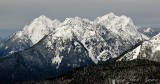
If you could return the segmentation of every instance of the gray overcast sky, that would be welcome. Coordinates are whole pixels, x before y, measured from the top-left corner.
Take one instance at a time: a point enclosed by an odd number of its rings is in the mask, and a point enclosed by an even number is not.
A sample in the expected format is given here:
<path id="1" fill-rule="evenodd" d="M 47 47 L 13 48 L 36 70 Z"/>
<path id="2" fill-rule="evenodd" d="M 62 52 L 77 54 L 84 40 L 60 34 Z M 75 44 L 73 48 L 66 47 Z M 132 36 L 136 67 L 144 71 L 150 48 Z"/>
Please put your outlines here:
<path id="1" fill-rule="evenodd" d="M 41 15 L 45 15 L 50 18 L 53 19 L 58 19 L 61 21 L 68 17 L 73 17 L 78 16 L 82 18 L 86 18 L 92 20 L 94 20 L 96 17 L 101 16 L 107 14 L 111 12 L 115 13 L 117 15 L 125 15 L 132 18 L 135 24 L 138 25 L 149 25 L 151 26 L 156 25 L 160 25 L 159 23 L 160 21 L 160 0 L 0 0 L 0 29 L 22 29 L 26 24 L 30 24 L 31 21 L 35 18 L 40 16 Z"/>

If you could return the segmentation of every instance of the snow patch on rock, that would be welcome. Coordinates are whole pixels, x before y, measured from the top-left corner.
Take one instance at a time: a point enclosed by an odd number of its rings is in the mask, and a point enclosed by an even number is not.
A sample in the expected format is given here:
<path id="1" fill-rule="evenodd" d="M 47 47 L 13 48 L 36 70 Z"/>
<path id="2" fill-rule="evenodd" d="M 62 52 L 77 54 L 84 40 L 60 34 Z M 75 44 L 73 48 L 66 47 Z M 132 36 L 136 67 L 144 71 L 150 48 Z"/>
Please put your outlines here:
<path id="1" fill-rule="evenodd" d="M 58 69 L 61 62 L 63 58 L 63 56 L 59 56 L 59 54 L 57 54 L 56 57 L 55 56 L 52 60 L 52 63 L 57 65 L 56 68 L 57 69 Z"/>

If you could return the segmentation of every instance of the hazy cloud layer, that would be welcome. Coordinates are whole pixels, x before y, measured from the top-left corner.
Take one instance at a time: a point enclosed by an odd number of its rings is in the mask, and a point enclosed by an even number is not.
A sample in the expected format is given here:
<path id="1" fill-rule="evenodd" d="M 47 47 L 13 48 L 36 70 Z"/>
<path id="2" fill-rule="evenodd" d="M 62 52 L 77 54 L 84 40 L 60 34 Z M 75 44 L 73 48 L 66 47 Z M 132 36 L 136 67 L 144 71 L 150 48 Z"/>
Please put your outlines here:
<path id="1" fill-rule="evenodd" d="M 160 19 L 160 12 L 159 8 L 160 0 L 0 0 L 0 29 L 13 28 L 19 29 L 23 28 L 26 24 L 30 24 L 31 21 L 35 18 L 40 16 L 41 15 L 45 15 L 52 19 L 58 19 L 62 21 L 66 18 L 69 17 L 73 17 L 78 16 L 82 18 L 87 18 L 91 20 L 95 19 L 96 17 L 101 16 L 108 13 L 113 12 L 117 15 L 124 15 L 128 16 L 132 18 L 136 25 L 159 25 Z"/>

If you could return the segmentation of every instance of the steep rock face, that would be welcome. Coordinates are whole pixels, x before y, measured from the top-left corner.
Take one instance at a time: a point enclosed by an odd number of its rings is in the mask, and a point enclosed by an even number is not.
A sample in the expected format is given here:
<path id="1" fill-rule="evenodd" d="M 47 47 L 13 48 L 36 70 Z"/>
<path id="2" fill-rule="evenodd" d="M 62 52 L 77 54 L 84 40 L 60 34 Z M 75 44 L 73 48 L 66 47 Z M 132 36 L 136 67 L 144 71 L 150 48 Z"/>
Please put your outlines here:
<path id="1" fill-rule="evenodd" d="M 3 71 L 4 73 L 0 75 L 0 77 L 2 77 L 4 81 L 9 80 L 12 82 L 18 81 L 29 80 L 36 80 L 58 76 L 68 71 L 68 70 L 72 70 L 73 68 L 85 66 L 87 65 L 98 64 L 110 59 L 114 58 L 120 55 L 120 54 L 128 49 L 142 40 L 141 34 L 135 29 L 136 27 L 131 23 L 130 22 L 126 23 L 127 17 L 118 25 L 123 25 L 123 27 L 122 32 L 117 32 L 117 29 L 121 30 L 121 27 L 117 26 L 114 26 L 115 24 L 119 22 L 119 20 L 112 21 L 109 23 L 113 26 L 113 29 L 108 29 L 108 26 L 104 25 L 105 24 L 109 24 L 104 21 L 102 25 L 101 23 L 98 23 L 102 21 L 96 22 L 90 21 L 86 19 L 82 19 L 78 17 L 74 17 L 76 18 L 68 18 L 62 23 L 51 33 L 38 42 L 37 44 L 28 49 L 24 51 L 15 53 L 5 58 L 5 57 L 1 59 L 0 66 L 0 72 Z M 132 24 L 132 26 L 127 27 L 127 24 Z M 116 31 L 113 31 L 115 27 Z M 110 13 L 109 15 L 105 15 L 107 16 L 111 15 Z M 117 17 L 118 20 L 118 16 L 114 16 Z M 30 75 L 27 73 L 31 73 Z M 123 32 L 124 36 L 122 33 Z"/>
<path id="2" fill-rule="evenodd" d="M 5 39 L 4 40 L 1 44 L 0 47 L 0 56 L 6 56 L 11 54 L 15 52 L 21 51 L 28 48 L 32 46 L 41 40 L 44 36 L 49 34 L 50 33 L 55 30 L 55 28 L 61 23 L 57 20 L 55 20 L 53 21 L 46 17 L 46 16 L 43 15 L 38 18 L 34 19 L 29 26 L 27 25 L 23 28 L 24 29 L 16 33 Z"/>
<path id="3" fill-rule="evenodd" d="M 95 21 L 95 22 L 100 24 L 104 26 L 111 31 L 119 35 L 124 39 L 132 40 L 132 39 L 136 38 L 137 33 L 139 36 L 137 29 L 137 28 L 133 23 L 131 19 L 131 18 L 124 16 L 117 16 L 113 13 L 111 13 L 106 15 L 105 15 L 101 17 L 98 17 Z"/>
<path id="4" fill-rule="evenodd" d="M 146 41 L 141 45 L 134 50 L 128 53 L 119 60 L 125 60 L 140 59 L 146 59 L 159 62 L 160 60 L 160 53 L 159 55 L 160 47 L 160 34 L 157 34 L 157 35 L 151 38 L 150 40 Z"/>

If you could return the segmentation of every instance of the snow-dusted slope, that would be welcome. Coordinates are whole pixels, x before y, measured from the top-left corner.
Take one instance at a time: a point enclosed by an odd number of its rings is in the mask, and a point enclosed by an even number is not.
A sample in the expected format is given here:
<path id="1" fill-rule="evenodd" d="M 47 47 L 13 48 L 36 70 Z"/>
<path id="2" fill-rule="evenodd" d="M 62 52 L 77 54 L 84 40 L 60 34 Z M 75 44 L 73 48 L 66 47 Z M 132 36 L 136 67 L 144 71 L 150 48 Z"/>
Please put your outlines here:
<path id="1" fill-rule="evenodd" d="M 43 15 L 33 20 L 30 25 L 26 25 L 23 29 L 24 30 L 19 31 L 16 33 L 5 39 L 3 43 L 1 44 L 0 49 L 0 56 L 6 56 L 15 52 L 21 51 L 28 48 L 32 46 L 38 42 L 46 35 L 47 35 L 55 30 L 56 26 L 57 28 L 59 24 L 60 26 L 60 22 L 57 20 L 52 21 L 52 20 Z"/>
<path id="2" fill-rule="evenodd" d="M 59 26 L 60 22 L 57 20 L 55 20 L 53 21 L 46 17 L 46 16 L 43 15 L 38 18 L 34 19 L 34 21 L 32 21 L 32 22 L 29 26 L 25 26 L 25 28 L 21 31 L 17 33 L 16 34 L 17 37 L 21 38 L 25 38 L 26 40 L 25 36 L 27 36 L 30 40 L 32 44 L 35 44 L 46 35 L 47 35 L 53 31 L 55 30 L 55 28 Z"/>
<path id="3" fill-rule="evenodd" d="M 42 43 L 44 44 L 52 50 L 52 48 L 56 46 L 52 45 L 55 41 L 59 40 L 57 44 L 62 45 L 63 44 L 58 44 L 62 42 L 63 43 L 70 41 L 68 42 L 73 42 L 74 44 L 74 46 L 80 46 L 85 49 L 85 51 L 89 57 L 90 58 L 91 58 L 94 63 L 98 63 L 100 61 L 105 61 L 110 58 L 114 58 L 118 56 L 123 52 L 134 45 L 142 40 L 141 35 L 141 34 L 134 29 L 135 27 L 136 28 L 132 23 L 133 28 L 129 27 L 129 28 L 125 26 L 122 28 L 124 28 L 123 33 L 125 35 L 122 35 L 122 33 L 116 32 L 112 30 L 107 29 L 106 27 L 98 23 L 94 23 L 90 21 L 85 19 L 86 20 L 77 17 L 73 18 L 68 18 L 62 23 L 61 27 L 56 28 L 56 32 L 55 32 L 48 37 L 49 39 L 45 40 L 46 43 Z M 54 50 L 57 54 L 65 52 L 62 50 L 68 50 L 69 53 L 71 51 L 70 46 L 66 45 L 68 46 L 67 49 L 63 46 L 57 46 L 58 51 L 56 50 Z M 114 28 L 120 29 L 118 27 L 114 26 Z M 128 22 L 128 24 L 132 24 L 131 23 Z M 78 50 L 81 51 L 81 48 Z M 117 18 L 119 17 L 117 16 L 116 16 Z M 56 45 L 57 43 L 57 42 L 55 43 Z M 63 54 L 62 57 L 64 57 Z M 122 22 L 121 24 L 123 24 Z M 59 58 L 61 58 L 60 56 Z M 127 26 L 127 23 L 126 24 Z"/>
<path id="4" fill-rule="evenodd" d="M 137 47 L 136 49 L 128 53 L 124 56 L 123 55 L 123 59 L 122 57 L 121 60 L 125 60 L 140 59 L 146 59 L 154 61 L 160 62 L 160 34 L 157 34 L 157 35 L 153 37 L 149 40 L 144 42 L 141 46 Z"/>
<path id="5" fill-rule="evenodd" d="M 137 29 L 139 30 L 138 31 L 150 37 L 152 37 L 156 35 L 157 34 L 159 33 L 153 29 L 149 27 L 148 28 L 146 27 L 141 27 Z"/>
<path id="6" fill-rule="evenodd" d="M 130 36 L 134 37 L 133 38 L 137 36 L 135 35 L 139 32 L 137 32 L 137 28 L 133 23 L 131 19 L 131 18 L 124 16 L 117 16 L 113 13 L 112 13 L 105 15 L 101 17 L 99 17 L 94 21 L 104 26 L 108 29 L 124 38 L 125 40 L 125 38 L 130 39 L 132 39 Z"/>
<path id="7" fill-rule="evenodd" d="M 32 47 L 22 52 L 18 52 L 13 54 L 9 56 L 1 62 L 0 63 L 0 71 L 2 70 L 6 70 L 4 74 L 0 74 L 0 78 L 3 75 L 5 77 L 5 73 L 12 71 L 14 73 L 11 73 L 7 74 L 7 77 L 14 77 L 10 79 L 13 79 L 17 77 L 21 78 L 17 80 L 32 79 L 41 79 L 45 78 L 54 77 L 74 68 L 93 64 L 101 63 L 109 59 L 115 58 L 128 49 L 142 40 L 141 34 L 138 32 L 130 19 L 124 16 L 119 17 L 111 13 L 112 14 L 106 15 L 105 14 L 106 17 L 111 15 L 114 16 L 109 18 L 101 17 L 102 18 L 95 21 L 90 21 L 86 19 L 82 19 L 78 17 L 72 18 L 68 18 L 58 27 L 50 34 L 35 45 Z M 114 17 L 118 18 L 117 19 L 113 21 Z M 32 75 L 28 75 L 28 73 L 32 73 Z M 119 19 L 123 17 L 123 20 Z M 20 36 L 22 35 L 17 34 Z"/>

